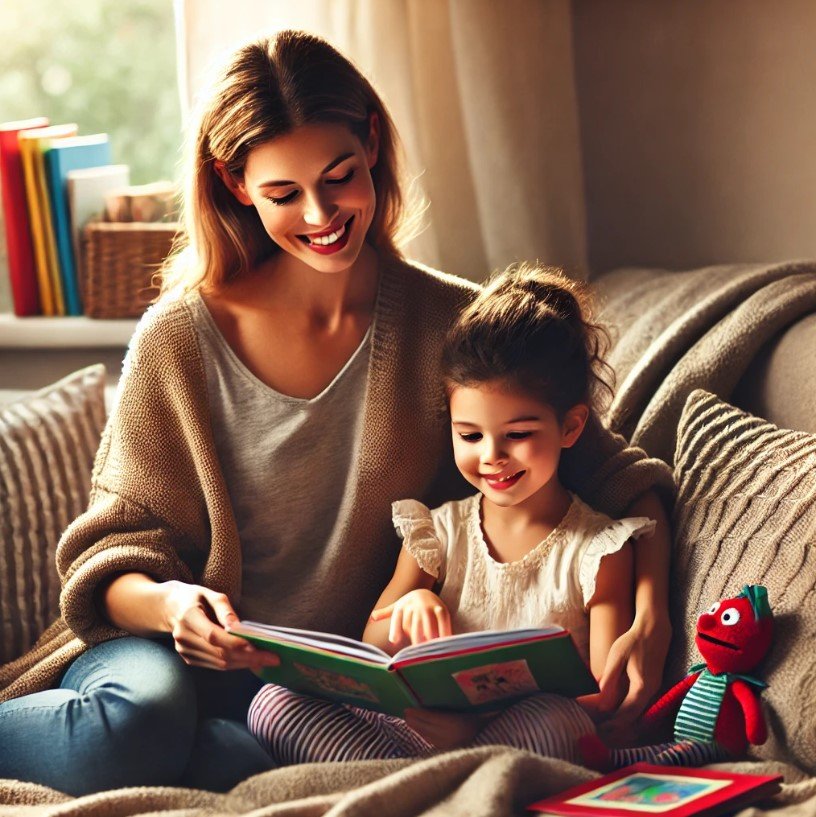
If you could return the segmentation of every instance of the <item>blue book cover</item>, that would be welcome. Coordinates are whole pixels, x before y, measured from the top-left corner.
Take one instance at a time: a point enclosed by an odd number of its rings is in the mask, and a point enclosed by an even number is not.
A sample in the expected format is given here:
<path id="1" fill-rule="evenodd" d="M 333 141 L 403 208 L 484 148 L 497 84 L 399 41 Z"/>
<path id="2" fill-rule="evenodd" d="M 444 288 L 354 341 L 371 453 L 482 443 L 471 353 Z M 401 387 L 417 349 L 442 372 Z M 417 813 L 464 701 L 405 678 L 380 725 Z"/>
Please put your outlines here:
<path id="1" fill-rule="evenodd" d="M 74 254 L 67 194 L 67 176 L 69 171 L 111 164 L 111 152 L 107 133 L 54 140 L 44 153 L 45 166 L 61 277 L 65 298 L 66 315 L 81 315 L 83 311 L 77 276 L 77 265 Z"/>

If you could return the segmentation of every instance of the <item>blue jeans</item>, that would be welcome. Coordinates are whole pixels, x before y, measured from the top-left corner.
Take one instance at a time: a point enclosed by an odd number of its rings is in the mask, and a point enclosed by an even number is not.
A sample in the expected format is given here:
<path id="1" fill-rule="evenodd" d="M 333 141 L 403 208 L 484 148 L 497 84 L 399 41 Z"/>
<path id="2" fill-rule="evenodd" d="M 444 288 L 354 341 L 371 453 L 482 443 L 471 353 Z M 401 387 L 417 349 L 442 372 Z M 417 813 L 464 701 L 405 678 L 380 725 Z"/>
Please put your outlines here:
<path id="1" fill-rule="evenodd" d="M 223 672 L 188 667 L 166 641 L 127 637 L 98 644 L 77 658 L 62 677 L 59 688 L 43 691 L 0 704 L 0 777 L 39 783 L 75 796 L 123 786 L 156 785 L 180 785 L 225 791 L 252 774 L 272 768 L 272 761 L 245 727 L 248 704 L 263 682 L 247 671 Z"/>

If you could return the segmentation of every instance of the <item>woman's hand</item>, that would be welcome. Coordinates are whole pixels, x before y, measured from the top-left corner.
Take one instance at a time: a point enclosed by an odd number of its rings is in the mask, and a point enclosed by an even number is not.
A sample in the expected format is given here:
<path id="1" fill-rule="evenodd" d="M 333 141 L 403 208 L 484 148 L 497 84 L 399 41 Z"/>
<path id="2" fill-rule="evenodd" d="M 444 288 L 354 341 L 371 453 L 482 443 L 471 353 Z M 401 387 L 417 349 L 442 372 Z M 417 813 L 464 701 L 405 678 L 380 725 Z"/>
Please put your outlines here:
<path id="1" fill-rule="evenodd" d="M 445 712 L 423 709 L 405 709 L 404 718 L 408 725 L 436 748 L 444 750 L 449 750 L 465 746 L 474 740 L 485 723 L 485 716 Z"/>
<path id="2" fill-rule="evenodd" d="M 643 711 L 659 689 L 662 679 L 663 668 L 671 637 L 671 626 L 667 615 L 636 619 L 631 628 L 621 635 L 613 644 L 610 650 L 603 673 L 599 681 L 600 693 L 596 700 L 597 713 L 607 713 L 612 716 L 604 727 L 611 732 L 628 729 Z M 615 712 L 620 686 L 628 678 L 628 691 Z"/>
<path id="3" fill-rule="evenodd" d="M 407 593 L 391 604 L 373 611 L 370 617 L 374 622 L 390 618 L 389 642 L 396 646 L 422 643 L 438 637 L 444 637 L 452 635 L 449 611 L 440 598 L 429 589 L 416 589 Z"/>
<path id="4" fill-rule="evenodd" d="M 167 624 L 173 638 L 176 651 L 187 664 L 221 670 L 249 669 L 256 670 L 266 666 L 277 666 L 280 662 L 277 655 L 254 647 L 251 643 L 226 631 L 226 627 L 239 621 L 226 595 L 204 587 L 176 581 L 163 583 Z"/>

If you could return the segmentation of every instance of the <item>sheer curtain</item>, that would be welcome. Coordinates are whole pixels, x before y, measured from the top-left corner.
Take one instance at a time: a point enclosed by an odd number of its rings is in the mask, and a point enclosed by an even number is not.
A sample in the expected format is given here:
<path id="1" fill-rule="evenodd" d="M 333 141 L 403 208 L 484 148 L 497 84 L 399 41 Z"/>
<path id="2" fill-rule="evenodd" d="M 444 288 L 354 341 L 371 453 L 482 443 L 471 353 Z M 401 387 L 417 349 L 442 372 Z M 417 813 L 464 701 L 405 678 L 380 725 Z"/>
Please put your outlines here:
<path id="1" fill-rule="evenodd" d="M 578 114 L 574 77 L 571 4 L 566 0 L 356 0 L 176 0 L 182 103 L 187 106 L 206 85 L 208 72 L 242 41 L 287 28 L 303 29 L 324 37 L 355 62 L 381 92 L 398 127 L 417 192 L 428 201 L 425 231 L 408 246 L 408 256 L 475 281 L 517 259 L 563 265 L 582 276 L 587 265 L 586 222 Z"/>

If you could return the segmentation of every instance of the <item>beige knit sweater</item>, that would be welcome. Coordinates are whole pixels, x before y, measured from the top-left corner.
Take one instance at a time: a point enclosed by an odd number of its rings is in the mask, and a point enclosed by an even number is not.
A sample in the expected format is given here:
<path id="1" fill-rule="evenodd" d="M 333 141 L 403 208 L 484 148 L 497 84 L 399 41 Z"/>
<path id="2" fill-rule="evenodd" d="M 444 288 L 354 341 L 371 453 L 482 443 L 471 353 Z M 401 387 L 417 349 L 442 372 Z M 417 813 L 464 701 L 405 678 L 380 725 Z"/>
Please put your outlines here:
<path id="1" fill-rule="evenodd" d="M 89 509 L 65 530 L 58 548 L 62 618 L 49 628 L 30 653 L 0 669 L 0 701 L 53 686 L 69 663 L 89 645 L 124 634 L 101 618 L 95 602 L 96 589 L 105 578 L 122 571 L 142 571 L 161 581 L 175 579 L 199 583 L 227 594 L 240 613 L 241 550 L 231 507 L 213 442 L 202 359 L 187 300 L 158 303 L 144 316 L 130 345 L 116 403 L 105 429 L 95 463 Z M 332 616 L 328 629 L 358 637 L 373 603 L 391 575 L 399 547 L 390 519 L 391 501 L 412 496 L 432 504 L 462 496 L 466 487 L 453 466 L 438 365 L 441 341 L 456 313 L 478 290 L 474 284 L 395 259 L 382 265 L 380 289 L 380 313 L 373 338 L 361 453 L 357 464 L 356 493 L 342 536 L 337 575 L 326 576 L 324 602 Z M 593 506 L 615 517 L 643 492 L 652 488 L 673 490 L 671 470 L 592 422 L 577 446 L 565 453 L 561 471 L 564 482 Z"/>

